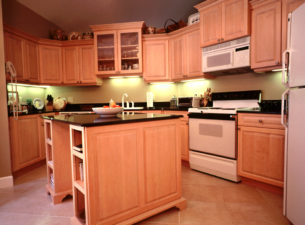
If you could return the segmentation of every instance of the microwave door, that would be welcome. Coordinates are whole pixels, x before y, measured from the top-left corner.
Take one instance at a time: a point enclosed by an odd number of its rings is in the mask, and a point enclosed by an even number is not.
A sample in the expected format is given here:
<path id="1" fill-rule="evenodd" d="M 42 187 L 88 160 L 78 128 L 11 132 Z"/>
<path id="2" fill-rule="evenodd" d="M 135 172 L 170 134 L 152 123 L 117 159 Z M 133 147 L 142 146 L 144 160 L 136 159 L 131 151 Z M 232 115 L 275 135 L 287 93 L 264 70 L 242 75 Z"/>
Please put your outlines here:
<path id="1" fill-rule="evenodd" d="M 223 51 L 208 53 L 203 52 L 203 72 L 208 72 L 219 71 L 229 69 L 233 67 L 233 53 L 232 49 L 230 49 L 226 51 Z"/>

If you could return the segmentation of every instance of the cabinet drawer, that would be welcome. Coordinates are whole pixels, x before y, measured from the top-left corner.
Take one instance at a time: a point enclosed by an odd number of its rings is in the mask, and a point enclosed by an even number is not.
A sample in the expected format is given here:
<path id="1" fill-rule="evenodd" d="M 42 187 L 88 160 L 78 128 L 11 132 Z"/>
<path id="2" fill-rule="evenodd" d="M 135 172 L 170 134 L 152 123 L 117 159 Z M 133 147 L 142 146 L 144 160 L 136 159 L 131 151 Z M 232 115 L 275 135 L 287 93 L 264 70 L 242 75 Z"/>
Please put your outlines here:
<path id="1" fill-rule="evenodd" d="M 243 114 L 238 114 L 238 126 L 243 126 L 258 127 L 267 128 L 284 129 L 284 128 L 281 123 L 281 115 L 260 114 L 250 114 L 252 113 L 247 114 L 241 113 Z"/>

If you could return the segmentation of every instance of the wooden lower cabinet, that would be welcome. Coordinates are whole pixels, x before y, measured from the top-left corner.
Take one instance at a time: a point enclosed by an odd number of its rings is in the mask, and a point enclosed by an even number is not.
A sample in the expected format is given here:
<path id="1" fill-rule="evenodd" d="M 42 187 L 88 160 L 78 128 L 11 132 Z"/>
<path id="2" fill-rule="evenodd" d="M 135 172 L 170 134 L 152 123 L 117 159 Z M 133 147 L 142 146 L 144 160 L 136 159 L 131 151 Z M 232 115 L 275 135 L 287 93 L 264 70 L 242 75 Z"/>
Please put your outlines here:
<path id="1" fill-rule="evenodd" d="M 19 116 L 17 120 L 13 117 L 9 118 L 10 131 L 11 153 L 12 167 L 12 171 L 15 172 L 19 170 L 24 168 L 44 159 L 45 157 L 44 149 L 43 144 L 43 132 L 42 132 L 40 115 L 27 115 L 25 116 Z"/>
<path id="2" fill-rule="evenodd" d="M 72 139 L 71 144 L 72 158 L 74 158 L 72 167 L 74 171 L 74 196 L 78 196 L 74 203 L 75 217 L 71 220 L 73 224 L 85 224 L 89 225 L 98 224 L 133 224 L 148 217 L 175 206 L 182 209 L 185 205 L 185 201 L 181 196 L 181 177 L 180 144 L 178 132 L 179 126 L 179 119 L 170 119 L 170 120 L 92 127 L 85 127 L 83 130 L 83 151 L 81 154 L 75 151 L 73 143 L 77 144 L 80 142 L 74 141 L 76 135 L 71 135 Z M 81 182 L 76 170 L 78 161 L 83 161 L 84 169 L 84 178 Z M 81 127 L 70 126 L 72 130 L 82 130 Z M 82 221 L 83 210 L 85 214 L 86 221 Z"/>
<path id="3" fill-rule="evenodd" d="M 276 115 L 260 118 L 255 114 L 238 114 L 239 121 L 245 120 L 244 117 L 249 118 L 253 117 L 257 119 L 257 124 L 253 124 L 252 126 L 248 126 L 238 125 L 238 174 L 243 177 L 249 178 L 258 181 L 280 187 L 283 187 L 284 175 L 284 155 L 285 133 L 285 129 L 273 128 L 269 128 L 263 127 L 264 123 L 268 124 L 268 119 L 274 122 L 272 119 L 278 119 L 278 123 L 280 123 L 280 115 Z"/>

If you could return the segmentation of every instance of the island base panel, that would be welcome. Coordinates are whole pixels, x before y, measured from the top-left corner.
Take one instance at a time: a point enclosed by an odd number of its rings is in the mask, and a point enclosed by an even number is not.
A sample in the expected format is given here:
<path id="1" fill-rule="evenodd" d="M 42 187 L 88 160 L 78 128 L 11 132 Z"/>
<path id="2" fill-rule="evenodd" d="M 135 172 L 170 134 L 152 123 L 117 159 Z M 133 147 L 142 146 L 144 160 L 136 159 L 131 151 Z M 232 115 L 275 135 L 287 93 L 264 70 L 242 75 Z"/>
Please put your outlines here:
<path id="1" fill-rule="evenodd" d="M 52 202 L 54 204 L 58 204 L 62 202 L 64 198 L 68 196 L 69 195 L 73 196 L 72 193 L 72 189 L 71 191 L 67 191 L 58 193 L 55 193 L 52 187 L 50 186 L 52 185 L 47 184 L 46 186 L 46 190 L 49 195 L 51 196 Z"/>
<path id="2" fill-rule="evenodd" d="M 141 221 L 150 217 L 174 207 L 179 208 L 177 209 L 181 210 L 185 209 L 187 205 L 186 200 L 187 199 L 181 198 L 180 199 L 173 201 L 159 207 L 145 212 L 129 219 L 119 223 L 116 224 L 119 225 L 130 225 Z M 71 220 L 71 225 L 83 225 L 86 223 L 83 223 L 80 219 L 76 217 L 72 217 Z"/>

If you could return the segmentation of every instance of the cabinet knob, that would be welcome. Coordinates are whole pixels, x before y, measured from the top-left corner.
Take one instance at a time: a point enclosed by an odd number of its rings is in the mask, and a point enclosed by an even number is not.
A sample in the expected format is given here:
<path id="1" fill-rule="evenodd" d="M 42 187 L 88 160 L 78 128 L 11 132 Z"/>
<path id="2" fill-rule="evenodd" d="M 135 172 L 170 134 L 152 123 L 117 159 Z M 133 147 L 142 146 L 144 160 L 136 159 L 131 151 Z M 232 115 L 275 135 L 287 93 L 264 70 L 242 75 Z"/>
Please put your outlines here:
<path id="1" fill-rule="evenodd" d="M 278 65 L 280 64 L 279 61 L 276 61 L 275 64 Z"/>
<path id="2" fill-rule="evenodd" d="M 221 38 L 221 41 L 224 41 L 224 38 Z"/>
<path id="3" fill-rule="evenodd" d="M 258 120 L 259 123 L 263 123 L 263 120 Z"/>

